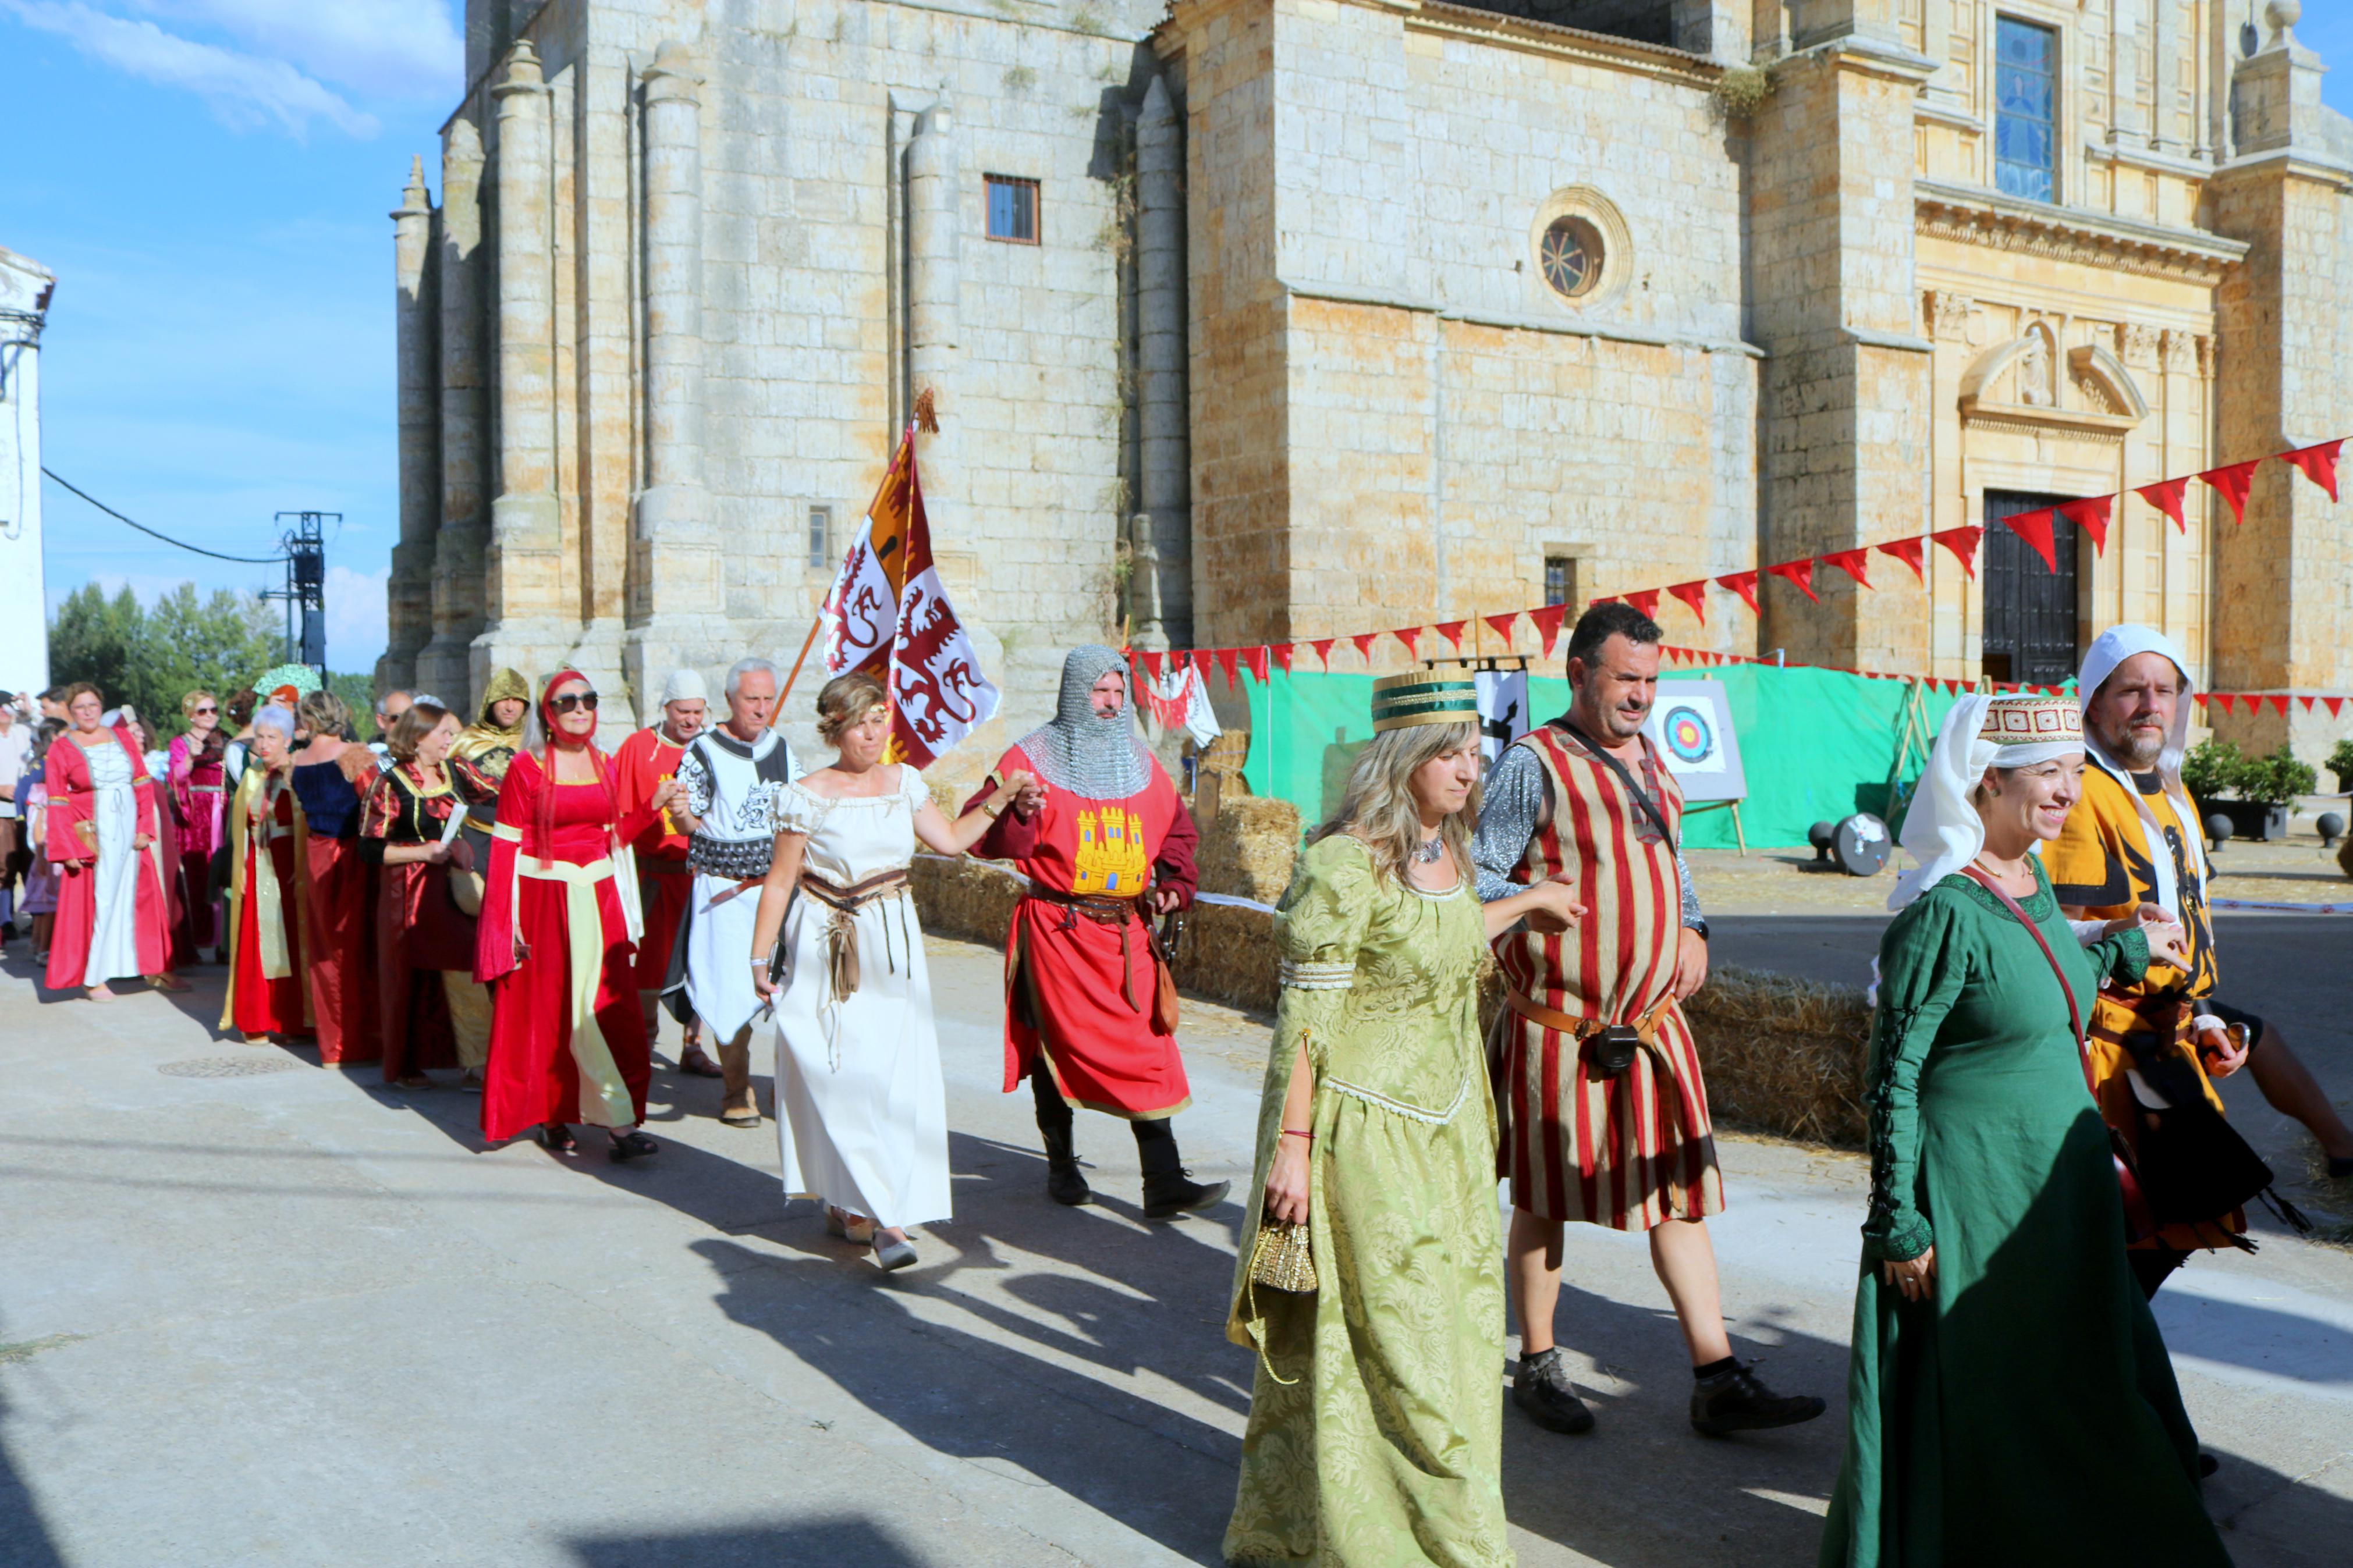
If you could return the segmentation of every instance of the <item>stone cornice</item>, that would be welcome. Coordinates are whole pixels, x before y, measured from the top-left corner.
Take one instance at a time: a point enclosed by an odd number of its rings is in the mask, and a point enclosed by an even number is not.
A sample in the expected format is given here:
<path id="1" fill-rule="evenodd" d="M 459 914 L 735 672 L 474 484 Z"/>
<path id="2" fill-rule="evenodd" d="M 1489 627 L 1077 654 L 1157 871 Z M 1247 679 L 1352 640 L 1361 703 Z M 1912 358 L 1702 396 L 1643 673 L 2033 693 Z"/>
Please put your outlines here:
<path id="1" fill-rule="evenodd" d="M 1453 37 L 1672 80 L 1701 89 L 1712 88 L 1723 77 L 1723 66 L 1706 58 L 1665 46 L 1639 42 L 1542 21 L 1516 18 L 1442 0 L 1419 0 L 1419 4 L 1398 4 L 1394 0 L 1345 0 L 1404 12 L 1406 29 Z"/>
<path id="2" fill-rule="evenodd" d="M 2169 227 L 2081 210 L 2026 202 L 1982 190 L 1915 180 L 1915 230 L 1922 235 L 1993 249 L 2012 251 L 2105 268 L 2209 285 L 2216 283 L 2247 253 L 2248 244 L 2200 231 Z"/>
<path id="3" fill-rule="evenodd" d="M 2341 190 L 2353 190 L 2353 167 L 2322 153 L 2298 149 L 2281 149 L 2242 155 L 2219 166 L 2211 177 L 2219 184 L 2253 177 L 2297 177 L 2337 186 Z"/>

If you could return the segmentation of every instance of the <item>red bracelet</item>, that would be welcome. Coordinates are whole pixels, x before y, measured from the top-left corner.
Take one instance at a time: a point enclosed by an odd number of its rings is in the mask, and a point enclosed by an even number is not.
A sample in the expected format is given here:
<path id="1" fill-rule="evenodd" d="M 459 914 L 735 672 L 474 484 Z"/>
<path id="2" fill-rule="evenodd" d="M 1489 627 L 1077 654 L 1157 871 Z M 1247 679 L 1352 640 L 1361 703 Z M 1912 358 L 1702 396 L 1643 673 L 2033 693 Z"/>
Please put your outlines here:
<path id="1" fill-rule="evenodd" d="M 1314 1142 L 1314 1134 L 1311 1131 L 1289 1129 L 1282 1130 L 1282 1135 L 1301 1137 L 1310 1142 Z"/>

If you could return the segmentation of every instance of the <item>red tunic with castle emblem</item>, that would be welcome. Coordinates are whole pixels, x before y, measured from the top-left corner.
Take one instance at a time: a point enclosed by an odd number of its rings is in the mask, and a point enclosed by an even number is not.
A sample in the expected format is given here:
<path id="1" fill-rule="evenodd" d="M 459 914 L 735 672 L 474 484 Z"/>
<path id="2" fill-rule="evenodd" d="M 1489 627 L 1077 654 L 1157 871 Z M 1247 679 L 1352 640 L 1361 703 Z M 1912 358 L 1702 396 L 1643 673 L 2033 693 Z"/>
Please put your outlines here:
<path id="1" fill-rule="evenodd" d="M 1007 953 L 1006 1090 L 1012 1091 L 1043 1059 L 1067 1101 L 1133 1120 L 1166 1118 L 1189 1104 L 1189 1089 L 1176 1040 L 1155 1026 L 1155 970 L 1148 917 L 1136 906 L 1107 923 L 1064 900 L 1134 900 L 1151 887 L 1174 888 L 1189 905 L 1197 887 L 1195 826 L 1165 772 L 1154 762 L 1145 791 L 1122 800 L 1096 800 L 1050 787 L 1037 816 L 1025 822 L 1008 809 L 971 852 L 983 858 L 1012 859 L 1036 889 L 1015 907 Z M 999 759 L 997 775 L 1036 771 L 1018 745 Z M 987 796 L 986 787 L 965 809 Z"/>

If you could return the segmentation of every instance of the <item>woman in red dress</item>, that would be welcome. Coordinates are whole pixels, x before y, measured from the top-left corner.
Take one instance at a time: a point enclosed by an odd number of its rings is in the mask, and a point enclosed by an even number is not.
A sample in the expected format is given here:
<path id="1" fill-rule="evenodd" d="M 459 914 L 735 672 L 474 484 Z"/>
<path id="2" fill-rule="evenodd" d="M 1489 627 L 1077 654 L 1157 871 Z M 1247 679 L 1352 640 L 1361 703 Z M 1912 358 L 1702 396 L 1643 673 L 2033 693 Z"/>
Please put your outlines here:
<path id="1" fill-rule="evenodd" d="M 81 986 L 95 1002 L 111 1000 L 111 980 L 143 976 L 159 990 L 187 989 L 169 973 L 168 905 L 153 851 L 159 823 L 155 786 L 132 734 L 102 724 L 103 700 L 96 688 L 83 682 L 69 689 L 65 699 L 70 727 L 49 746 L 46 758 L 44 836 L 47 858 L 60 874 L 56 915 L 46 978 L 51 989 Z"/>
<path id="2" fill-rule="evenodd" d="M 488 1052 L 491 1016 L 487 995 L 473 977 L 478 926 L 452 896 L 451 871 L 473 868 L 468 844 L 450 831 L 453 817 L 462 821 L 463 808 L 444 762 L 459 729 L 457 716 L 432 701 L 418 700 L 396 721 L 385 741 L 392 765 L 381 774 L 369 794 L 360 829 L 362 847 L 381 866 L 375 927 L 385 1082 L 410 1088 L 432 1087 L 424 1069 L 461 1066 L 467 1070 L 464 1087 L 479 1091 Z"/>
<path id="3" fill-rule="evenodd" d="M 249 1043 L 265 1043 L 269 1036 L 308 1037 L 311 1032 L 303 968 L 307 896 L 307 825 L 290 783 L 295 718 L 290 709 L 273 704 L 256 712 L 242 778 L 227 813 L 231 852 L 228 921 L 232 947 L 229 981 L 219 1027 L 238 1029 Z"/>
<path id="4" fill-rule="evenodd" d="M 224 761 L 227 737 L 219 725 L 220 704 L 211 692 L 200 689 L 186 693 L 181 701 L 188 730 L 170 742 L 168 784 L 178 837 L 179 878 L 185 890 L 186 940 L 199 950 L 217 950 L 223 943 L 209 869 L 214 852 L 222 845 L 226 786 Z"/>
<path id="5" fill-rule="evenodd" d="M 305 825 L 303 953 L 312 1017 L 322 1063 L 375 1061 L 383 1052 L 374 996 L 374 956 L 370 925 L 375 905 L 375 869 L 358 847 L 361 795 L 377 773 L 375 753 L 345 738 L 352 721 L 346 703 L 323 688 L 302 695 L 296 707 L 297 730 L 310 738 L 293 756 L 289 778 Z"/>
<path id="6" fill-rule="evenodd" d="M 535 1129 L 552 1152 L 574 1152 L 573 1122 L 607 1128 L 617 1163 L 653 1155 L 659 1147 L 640 1130 L 651 1064 L 635 994 L 633 949 L 640 926 L 633 859 L 625 847 L 674 795 L 676 781 L 664 781 L 628 821 L 620 821 L 615 770 L 593 743 L 598 698 L 584 675 L 565 669 L 549 679 L 524 747 L 513 758 L 501 786 L 478 931 L 476 977 L 492 987 L 492 1027 L 482 1116 L 485 1137 L 501 1142 Z"/>

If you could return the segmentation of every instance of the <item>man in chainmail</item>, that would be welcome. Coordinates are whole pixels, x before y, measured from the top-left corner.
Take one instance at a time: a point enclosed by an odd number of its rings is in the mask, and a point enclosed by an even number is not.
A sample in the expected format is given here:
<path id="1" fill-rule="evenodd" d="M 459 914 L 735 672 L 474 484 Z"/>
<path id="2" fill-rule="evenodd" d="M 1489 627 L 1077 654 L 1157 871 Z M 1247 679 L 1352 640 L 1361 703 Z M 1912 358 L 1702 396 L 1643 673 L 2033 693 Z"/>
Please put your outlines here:
<path id="1" fill-rule="evenodd" d="M 1196 829 L 1170 779 L 1134 733 L 1125 658 L 1107 647 L 1075 649 L 1065 661 L 1056 716 L 1004 754 L 990 783 L 964 809 L 986 801 L 997 779 L 1028 771 L 1037 780 L 975 847 L 976 857 L 1014 860 L 1030 883 L 1013 917 L 1007 952 L 1006 1091 L 1029 1078 L 1049 1162 L 1048 1194 L 1067 1205 L 1090 1201 L 1073 1145 L 1073 1108 L 1083 1106 L 1128 1120 L 1137 1142 L 1145 1217 L 1158 1219 L 1213 1207 L 1225 1197 L 1229 1183 L 1195 1184 L 1183 1167 L 1169 1119 L 1189 1103 L 1189 1089 L 1174 1029 L 1173 1003 L 1161 1004 L 1163 975 L 1149 916 L 1188 907 L 1197 889 Z"/>

